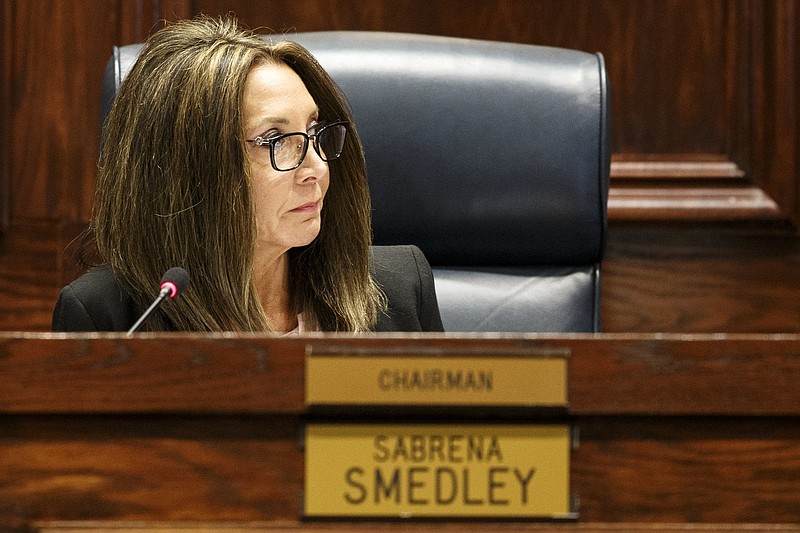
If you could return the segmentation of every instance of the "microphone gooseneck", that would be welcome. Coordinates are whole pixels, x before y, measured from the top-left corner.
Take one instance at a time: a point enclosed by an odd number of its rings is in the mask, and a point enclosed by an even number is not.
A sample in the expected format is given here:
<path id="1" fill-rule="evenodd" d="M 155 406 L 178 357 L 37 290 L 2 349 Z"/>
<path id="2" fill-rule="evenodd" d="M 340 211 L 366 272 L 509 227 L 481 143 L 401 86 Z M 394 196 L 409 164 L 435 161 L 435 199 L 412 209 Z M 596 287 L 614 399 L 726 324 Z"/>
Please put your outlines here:
<path id="1" fill-rule="evenodd" d="M 145 321 L 167 297 L 173 298 L 186 289 L 189 283 L 189 275 L 183 268 L 177 267 L 172 267 L 163 276 L 160 283 L 160 290 L 159 294 L 153 302 L 127 332 L 128 336 L 138 330 Z"/>

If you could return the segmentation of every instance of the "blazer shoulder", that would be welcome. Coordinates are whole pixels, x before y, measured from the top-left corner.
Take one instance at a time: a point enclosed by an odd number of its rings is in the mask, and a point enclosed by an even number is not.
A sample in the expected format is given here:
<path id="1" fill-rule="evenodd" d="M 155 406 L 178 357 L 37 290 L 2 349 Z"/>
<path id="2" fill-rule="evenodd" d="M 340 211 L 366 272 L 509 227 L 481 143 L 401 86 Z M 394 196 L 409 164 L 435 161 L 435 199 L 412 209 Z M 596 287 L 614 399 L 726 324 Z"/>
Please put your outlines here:
<path id="1" fill-rule="evenodd" d="M 52 330 L 57 331 L 126 331 L 138 316 L 136 307 L 131 299 L 124 292 L 115 278 L 110 268 L 106 266 L 100 266 L 92 269 L 62 289 L 53 313 Z"/>
<path id="2" fill-rule="evenodd" d="M 388 309 L 379 318 L 375 331 L 443 331 L 435 290 L 433 275 L 430 265 L 420 249 L 412 244 L 399 246 L 372 246 L 373 277 L 384 293 L 388 302 Z"/>
<path id="3" fill-rule="evenodd" d="M 432 271 L 420 248 L 412 245 L 398 245 L 394 246 L 372 246 L 372 268 L 376 281 L 384 291 L 403 290 L 411 288 L 418 290 L 423 278 Z"/>

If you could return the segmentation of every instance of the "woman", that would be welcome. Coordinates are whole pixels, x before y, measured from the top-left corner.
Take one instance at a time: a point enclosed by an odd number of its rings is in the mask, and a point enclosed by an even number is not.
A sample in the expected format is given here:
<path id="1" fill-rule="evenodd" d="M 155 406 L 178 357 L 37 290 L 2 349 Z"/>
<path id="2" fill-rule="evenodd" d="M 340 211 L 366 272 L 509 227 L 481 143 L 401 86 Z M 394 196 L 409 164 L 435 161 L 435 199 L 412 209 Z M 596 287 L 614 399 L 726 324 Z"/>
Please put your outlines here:
<path id="1" fill-rule="evenodd" d="M 152 35 L 120 89 L 105 127 L 91 233 L 102 264 L 63 289 L 53 314 L 54 331 L 126 331 L 153 299 L 164 271 L 178 265 L 192 275 L 191 287 L 148 319 L 145 329 L 185 331 L 438 331 L 442 330 L 430 268 L 419 250 L 412 247 L 371 247 L 370 205 L 362 148 L 347 105 L 332 80 L 306 50 L 292 41 L 269 45 L 259 37 L 238 29 L 234 20 L 201 19 L 173 24 Z"/>

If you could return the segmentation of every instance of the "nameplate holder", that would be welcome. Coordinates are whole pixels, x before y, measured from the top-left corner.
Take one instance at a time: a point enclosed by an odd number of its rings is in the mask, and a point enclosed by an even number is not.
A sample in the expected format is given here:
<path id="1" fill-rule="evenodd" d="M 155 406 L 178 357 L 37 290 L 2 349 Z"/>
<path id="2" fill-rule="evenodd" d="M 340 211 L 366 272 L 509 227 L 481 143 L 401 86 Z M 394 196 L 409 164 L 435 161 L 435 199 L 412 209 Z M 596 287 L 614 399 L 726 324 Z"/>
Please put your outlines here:
<path id="1" fill-rule="evenodd" d="M 310 519 L 447 519 L 574 520 L 578 515 L 571 510 L 569 480 L 571 440 L 570 426 L 563 424 L 362 424 L 313 423 L 306 426 L 305 451 L 304 517 Z"/>
<path id="2" fill-rule="evenodd" d="M 469 353 L 454 351 L 431 351 L 412 347 L 382 351 L 349 346 L 337 347 L 308 345 L 306 356 L 305 402 L 307 406 L 419 406 L 551 408 L 566 408 L 568 404 L 568 349 L 542 346 L 516 350 Z"/>

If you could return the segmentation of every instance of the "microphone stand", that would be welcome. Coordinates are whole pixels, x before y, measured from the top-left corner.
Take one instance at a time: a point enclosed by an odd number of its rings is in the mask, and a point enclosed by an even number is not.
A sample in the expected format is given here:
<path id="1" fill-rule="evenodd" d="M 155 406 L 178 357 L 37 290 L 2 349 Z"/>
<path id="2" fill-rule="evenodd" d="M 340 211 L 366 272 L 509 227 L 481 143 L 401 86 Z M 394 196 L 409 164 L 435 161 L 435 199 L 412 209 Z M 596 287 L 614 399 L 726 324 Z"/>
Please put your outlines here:
<path id="1" fill-rule="evenodd" d="M 130 335 L 136 331 L 152 313 L 172 292 L 173 289 L 169 286 L 164 286 L 161 290 L 158 297 L 154 301 L 128 331 L 126 335 Z"/>

